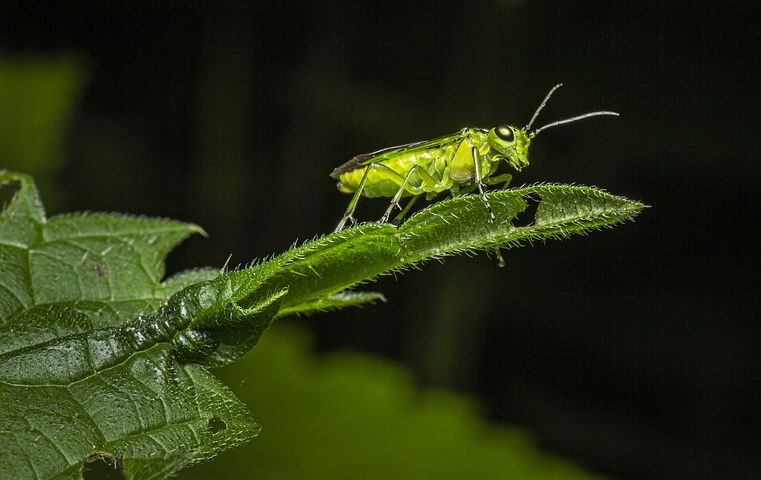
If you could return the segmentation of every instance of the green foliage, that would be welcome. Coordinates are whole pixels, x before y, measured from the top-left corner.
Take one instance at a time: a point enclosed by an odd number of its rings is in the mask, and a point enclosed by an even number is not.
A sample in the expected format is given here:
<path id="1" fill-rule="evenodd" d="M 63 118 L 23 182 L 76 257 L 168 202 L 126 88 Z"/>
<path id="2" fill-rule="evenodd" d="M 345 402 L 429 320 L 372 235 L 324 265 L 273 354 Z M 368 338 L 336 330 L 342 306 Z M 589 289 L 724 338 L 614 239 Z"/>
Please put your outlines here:
<path id="1" fill-rule="evenodd" d="M 0 143 L 0 166 L 13 169 L 21 169 L 34 175 L 37 181 L 44 184 L 44 191 L 55 191 L 48 177 L 58 171 L 63 165 L 64 158 L 61 153 L 65 151 L 65 136 L 77 103 L 78 95 L 85 81 L 82 65 L 70 57 L 57 56 L 20 57 L 16 58 L 0 55 Z"/>
<path id="2" fill-rule="evenodd" d="M 182 479 L 228 478 L 325 480 L 354 479 L 405 479 L 435 478 L 441 480 L 512 478 L 526 480 L 577 479 L 594 477 L 567 463 L 539 452 L 521 430 L 488 424 L 468 399 L 445 391 L 415 388 L 407 372 L 389 362 L 358 353 L 344 352 L 318 357 L 311 352 L 306 332 L 278 325 L 268 331 L 266 340 L 243 359 L 217 372 L 244 402 L 252 406 L 265 424 L 264 432 L 256 441 L 226 454 L 217 461 L 189 469 L 181 474 Z"/>
<path id="3" fill-rule="evenodd" d="M 46 218 L 33 181 L 24 175 L 0 171 L 0 184 L 17 188 L 13 199 L 0 214 L 0 427 L 0 478 L 77 478 L 85 461 L 101 455 L 119 460 L 127 478 L 162 478 L 189 464 L 205 460 L 255 437 L 260 427 L 243 403 L 207 371 L 208 367 L 228 364 L 250 350 L 278 314 L 311 312 L 375 301 L 380 295 L 341 293 L 346 289 L 380 275 L 448 255 L 565 236 L 615 224 L 636 215 L 642 204 L 586 187 L 542 185 L 488 194 L 498 221 L 489 225 L 486 210 L 477 198 L 465 197 L 443 202 L 415 215 L 401 226 L 368 224 L 323 237 L 244 269 L 222 273 L 207 269 L 187 272 L 162 282 L 164 256 L 180 241 L 201 228 L 169 220 L 110 214 L 69 214 Z M 527 207 L 529 197 L 540 202 L 532 224 L 516 228 L 510 221 Z"/>

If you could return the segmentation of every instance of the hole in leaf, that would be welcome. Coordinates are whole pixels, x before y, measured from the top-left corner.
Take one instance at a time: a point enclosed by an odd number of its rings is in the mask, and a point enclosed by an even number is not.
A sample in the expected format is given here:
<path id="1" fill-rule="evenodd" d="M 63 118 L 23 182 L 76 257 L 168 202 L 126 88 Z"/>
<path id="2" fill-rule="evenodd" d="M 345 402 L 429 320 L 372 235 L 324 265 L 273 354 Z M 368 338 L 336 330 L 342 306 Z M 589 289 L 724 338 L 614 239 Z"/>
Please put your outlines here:
<path id="1" fill-rule="evenodd" d="M 538 207 L 541 202 L 541 200 L 530 195 L 525 195 L 523 198 L 527 205 L 525 209 L 514 217 L 510 223 L 515 227 L 526 227 L 534 224 Z"/>
<path id="2" fill-rule="evenodd" d="M 82 476 L 83 480 L 122 480 L 126 479 L 123 470 L 122 459 L 105 453 L 99 453 L 87 459 L 83 467 Z"/>
<path id="3" fill-rule="evenodd" d="M 21 183 L 18 181 L 11 181 L 6 183 L 0 184 L 0 211 L 4 211 L 9 204 L 10 204 L 14 197 L 19 191 L 21 188 Z"/>
<path id="4" fill-rule="evenodd" d="M 217 434 L 227 429 L 227 425 L 224 421 L 217 417 L 213 417 L 208 420 L 208 427 L 209 431 L 213 434 Z"/>

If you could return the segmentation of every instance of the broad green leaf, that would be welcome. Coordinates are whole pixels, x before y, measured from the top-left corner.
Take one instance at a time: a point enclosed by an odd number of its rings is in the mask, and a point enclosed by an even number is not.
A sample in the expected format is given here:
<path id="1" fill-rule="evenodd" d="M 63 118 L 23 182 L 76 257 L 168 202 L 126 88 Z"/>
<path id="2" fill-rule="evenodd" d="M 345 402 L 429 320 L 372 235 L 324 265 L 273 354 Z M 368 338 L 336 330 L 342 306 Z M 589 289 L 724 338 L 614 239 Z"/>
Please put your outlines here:
<path id="1" fill-rule="evenodd" d="M 398 228 L 387 224 L 366 224 L 317 239 L 247 268 L 226 272 L 203 269 L 181 273 L 163 282 L 165 254 L 191 233 L 203 232 L 198 226 L 174 221 L 113 214 L 70 214 L 46 218 L 32 179 L 23 175 L 0 171 L 0 186 L 16 188 L 13 198 L 0 215 L 0 478 L 75 478 L 87 460 L 101 455 L 117 459 L 128 478 L 163 478 L 187 464 L 205 460 L 254 437 L 260 428 L 247 408 L 207 371 L 207 367 L 229 364 L 252 348 L 277 315 L 307 313 L 362 304 L 381 299 L 380 294 L 346 292 L 359 283 L 433 259 L 464 252 L 512 246 L 610 226 L 637 215 L 642 204 L 586 187 L 542 185 L 488 194 L 498 221 L 488 224 L 486 211 L 477 197 L 464 197 L 442 202 L 415 215 Z M 527 226 L 513 226 L 513 219 L 532 202 L 539 202 L 535 217 Z"/>
<path id="2" fill-rule="evenodd" d="M 4 274 L 0 280 L 0 325 L 29 308 L 42 305 L 87 301 L 101 308 L 95 327 L 115 325 L 135 317 L 137 313 L 160 304 L 164 297 L 158 292 L 164 271 L 164 256 L 177 244 L 191 234 L 202 232 L 199 226 L 168 220 L 113 214 L 88 213 L 59 215 L 46 220 L 35 186 L 30 178 L 22 175 L 0 172 L 0 184 L 10 183 L 19 186 L 16 198 L 0 215 L 0 257 Z"/>
<path id="3" fill-rule="evenodd" d="M 240 271 L 221 277 L 206 270 L 187 272 L 161 284 L 164 256 L 176 243 L 200 228 L 174 221 L 103 214 L 66 215 L 46 219 L 33 182 L 27 176 L 0 172 L 0 184 L 13 184 L 17 191 L 0 216 L 0 478 L 77 478 L 86 460 L 102 453 L 121 459 L 127 478 L 146 478 L 150 470 L 161 478 L 187 464 L 208 458 L 254 437 L 260 428 L 246 407 L 200 365 L 191 364 L 197 358 L 205 365 L 223 363 L 249 349 L 271 322 L 285 289 L 239 307 L 236 301 L 246 297 L 255 271 Z"/>

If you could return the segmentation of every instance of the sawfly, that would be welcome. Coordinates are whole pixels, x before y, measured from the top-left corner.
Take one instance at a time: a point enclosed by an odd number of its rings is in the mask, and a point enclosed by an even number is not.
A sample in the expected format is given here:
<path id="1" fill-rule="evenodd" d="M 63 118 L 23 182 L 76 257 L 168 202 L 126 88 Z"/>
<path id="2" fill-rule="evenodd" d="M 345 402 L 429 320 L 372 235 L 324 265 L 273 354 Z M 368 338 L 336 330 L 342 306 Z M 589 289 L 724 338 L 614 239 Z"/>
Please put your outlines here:
<path id="1" fill-rule="evenodd" d="M 336 231 L 343 229 L 347 221 L 354 222 L 353 215 L 360 197 L 392 197 L 391 201 L 380 221 L 387 222 L 394 208 L 400 208 L 401 197 L 413 197 L 397 217 L 398 221 L 408 212 L 414 202 L 424 193 L 429 200 L 441 192 L 450 191 L 453 196 L 468 194 L 476 190 L 489 214 L 489 222 L 496 220 L 484 191 L 485 186 L 503 183 L 506 188 L 513 176 L 507 173 L 497 175 L 497 169 L 503 161 L 519 172 L 528 165 L 528 151 L 532 139 L 545 129 L 600 115 L 619 115 L 615 112 L 597 111 L 550 123 L 531 131 L 532 125 L 552 95 L 563 84 L 558 84 L 551 89 L 540 104 L 525 127 L 520 128 L 507 124 L 488 129 L 466 127 L 453 134 L 433 139 L 396 146 L 356 156 L 333 171 L 330 176 L 338 181 L 337 187 L 341 192 L 354 194 L 342 218 L 336 227 Z"/>

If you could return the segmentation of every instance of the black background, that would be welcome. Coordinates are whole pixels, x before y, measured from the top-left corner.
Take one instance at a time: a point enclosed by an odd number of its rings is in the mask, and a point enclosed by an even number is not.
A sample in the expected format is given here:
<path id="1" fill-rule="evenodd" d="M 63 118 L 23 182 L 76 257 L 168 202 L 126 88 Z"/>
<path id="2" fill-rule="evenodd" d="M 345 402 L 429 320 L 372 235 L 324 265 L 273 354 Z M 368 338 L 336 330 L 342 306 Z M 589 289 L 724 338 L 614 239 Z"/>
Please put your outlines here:
<path id="1" fill-rule="evenodd" d="M 327 177 L 331 169 L 358 153 L 453 132 L 464 126 L 523 125 L 551 85 L 564 81 L 537 124 L 599 109 L 618 110 L 621 118 L 598 118 L 546 132 L 532 144 L 530 167 L 514 177 L 514 184 L 548 181 L 595 185 L 652 205 L 632 224 L 578 238 L 508 252 L 504 270 L 485 257 L 454 259 L 396 278 L 384 278 L 374 287 L 387 293 L 390 303 L 308 319 L 325 350 L 348 346 L 402 360 L 412 366 L 420 383 L 450 387 L 475 394 L 492 418 L 526 427 L 544 448 L 575 459 L 592 470 L 621 478 L 759 478 L 761 369 L 756 228 L 758 224 L 760 14 L 757 2 L 525 2 L 504 0 L 500 2 L 261 2 L 185 3 L 159 7 L 148 2 L 36 4 L 3 8 L 0 50 L 11 56 L 66 53 L 82 61 L 89 78 L 67 141 L 67 165 L 55 179 L 65 192 L 55 210 L 114 210 L 195 221 L 210 233 L 211 239 L 191 239 L 170 257 L 169 271 L 205 264 L 239 263 L 286 249 L 293 241 L 331 231 L 348 201 Z M 357 215 L 363 220 L 377 219 L 386 202 L 364 200 Z"/>

